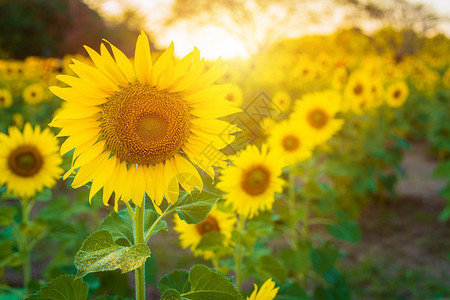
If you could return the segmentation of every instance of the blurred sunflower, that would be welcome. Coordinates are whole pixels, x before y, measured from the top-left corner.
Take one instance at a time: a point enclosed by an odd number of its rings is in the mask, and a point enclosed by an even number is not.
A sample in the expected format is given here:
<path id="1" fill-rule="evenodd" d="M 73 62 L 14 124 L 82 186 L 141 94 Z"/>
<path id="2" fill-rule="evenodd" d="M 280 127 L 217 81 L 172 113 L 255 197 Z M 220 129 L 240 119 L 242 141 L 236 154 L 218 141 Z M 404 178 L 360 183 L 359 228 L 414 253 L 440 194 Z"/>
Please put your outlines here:
<path id="1" fill-rule="evenodd" d="M 337 90 L 342 90 L 344 87 L 346 83 L 348 78 L 348 74 L 346 68 L 344 67 L 339 67 L 333 71 L 331 78 L 331 87 Z"/>
<path id="2" fill-rule="evenodd" d="M 446 72 L 443 74 L 442 78 L 442 82 L 445 88 L 450 88 L 450 68 L 448 68 Z"/>
<path id="3" fill-rule="evenodd" d="M 32 105 L 40 103 L 44 98 L 44 89 L 42 85 L 38 83 L 36 83 L 28 86 L 23 90 L 23 94 L 22 95 L 25 102 Z"/>
<path id="4" fill-rule="evenodd" d="M 0 108 L 7 108 L 11 106 L 13 102 L 12 96 L 10 91 L 6 89 L 0 89 Z"/>
<path id="5" fill-rule="evenodd" d="M 34 128 L 28 123 L 25 125 L 23 133 L 16 127 L 10 127 L 8 131 L 9 135 L 0 133 L 0 142 L 2 146 L 0 149 L 0 185 L 6 184 L 7 190 L 16 196 L 23 198 L 31 198 L 38 192 L 42 191 L 44 187 L 50 188 L 54 186 L 58 177 L 62 174 L 63 170 L 59 167 L 62 162 L 62 159 L 58 152 L 59 147 L 55 138 L 48 127 L 41 132 L 39 125 Z"/>
<path id="6" fill-rule="evenodd" d="M 312 133 L 310 136 L 313 144 L 318 145 L 325 142 L 342 127 L 344 121 L 340 119 L 336 119 L 335 116 L 340 110 L 341 100 L 339 93 L 329 90 L 313 93 L 304 95 L 301 99 L 297 101 L 293 112 L 290 116 L 290 119 L 300 122 L 301 128 Z"/>
<path id="7" fill-rule="evenodd" d="M 249 300 L 273 300 L 276 296 L 278 292 L 279 288 L 279 287 L 275 288 L 275 282 L 271 279 L 273 278 L 269 278 L 266 282 L 264 282 L 258 292 L 258 288 L 256 284 L 254 284 L 254 290 L 250 296 L 245 299 Z"/>
<path id="8" fill-rule="evenodd" d="M 224 98 L 233 103 L 238 107 L 240 107 L 243 103 L 244 99 L 242 89 L 236 84 L 232 84 L 228 93 L 229 94 Z"/>
<path id="9" fill-rule="evenodd" d="M 399 107 L 403 105 L 406 101 L 408 97 L 409 93 L 409 89 L 407 84 L 403 81 L 399 81 L 389 86 L 386 93 L 386 102 L 388 106 L 393 107 Z"/>
<path id="10" fill-rule="evenodd" d="M 74 149 L 72 168 L 65 174 L 65 178 L 75 171 L 72 187 L 77 188 L 92 181 L 89 200 L 103 187 L 103 201 L 106 206 L 111 195 L 115 193 L 115 209 L 118 210 L 118 201 L 132 201 L 140 207 L 145 193 L 150 197 L 159 213 L 159 208 L 164 196 L 171 204 L 178 200 L 179 184 L 189 193 L 195 187 L 201 190 L 204 185 L 195 164 L 214 178 L 214 166 L 222 156 L 220 150 L 233 141 L 233 126 L 226 122 L 215 119 L 241 110 L 225 99 L 230 85 L 212 85 L 227 69 L 217 62 L 204 73 L 205 60 L 201 60 L 197 48 L 176 63 L 173 58 L 173 42 L 153 64 L 147 36 L 142 31 L 137 40 L 133 66 L 128 58 L 111 43 L 114 59 L 103 43 L 100 48 L 100 54 L 86 46 L 86 49 L 96 67 L 88 65 L 77 60 L 70 67 L 79 77 L 58 74 L 57 78 L 71 87 L 65 88 L 53 86 L 50 91 L 68 102 L 52 121 L 51 126 L 63 128 L 58 136 L 68 136 L 61 148 L 61 155 Z"/>
<path id="11" fill-rule="evenodd" d="M 282 158 L 275 153 L 268 151 L 268 146 L 263 144 L 261 151 L 255 145 L 249 145 L 237 156 L 233 160 L 233 165 L 224 170 L 220 176 L 216 187 L 226 193 L 224 197 L 227 205 L 231 205 L 234 211 L 245 217 L 252 218 L 257 215 L 259 211 L 271 209 L 274 201 L 274 193 L 282 193 L 284 181 L 281 178 L 283 163 Z"/>
<path id="12" fill-rule="evenodd" d="M 367 76 L 363 74 L 359 73 L 353 73 L 350 77 L 344 90 L 344 92 L 346 103 L 342 108 L 344 112 L 350 110 L 359 115 L 363 114 L 365 110 L 371 107 L 370 86 L 370 82 Z"/>
<path id="13" fill-rule="evenodd" d="M 275 93 L 272 99 L 273 104 L 283 112 L 285 112 L 290 109 L 291 103 L 291 98 L 289 94 L 287 92 L 283 91 L 279 91 Z"/>
<path id="14" fill-rule="evenodd" d="M 22 128 L 24 124 L 24 119 L 22 114 L 18 113 L 14 113 L 12 116 L 12 125 L 18 127 L 18 128 Z"/>
<path id="15" fill-rule="evenodd" d="M 228 246 L 231 241 L 231 233 L 237 220 L 235 214 L 223 212 L 214 206 L 204 221 L 197 224 L 187 224 L 185 221 L 181 220 L 177 214 L 174 215 L 174 224 L 175 222 L 174 230 L 181 234 L 179 237 L 182 248 L 188 248 L 188 246 L 195 256 L 202 256 L 206 261 L 216 256 L 214 252 L 209 250 L 196 249 L 196 248 L 202 239 L 207 233 L 214 232 L 218 232 L 224 235 L 223 246 Z"/>
<path id="16" fill-rule="evenodd" d="M 309 158 L 312 154 L 312 150 L 314 146 L 313 142 L 312 131 L 307 127 L 302 125 L 302 123 L 297 120 L 287 120 L 275 125 L 271 131 L 268 139 L 268 143 L 271 151 L 278 153 L 279 157 L 282 157 L 287 165 L 293 165 Z"/>

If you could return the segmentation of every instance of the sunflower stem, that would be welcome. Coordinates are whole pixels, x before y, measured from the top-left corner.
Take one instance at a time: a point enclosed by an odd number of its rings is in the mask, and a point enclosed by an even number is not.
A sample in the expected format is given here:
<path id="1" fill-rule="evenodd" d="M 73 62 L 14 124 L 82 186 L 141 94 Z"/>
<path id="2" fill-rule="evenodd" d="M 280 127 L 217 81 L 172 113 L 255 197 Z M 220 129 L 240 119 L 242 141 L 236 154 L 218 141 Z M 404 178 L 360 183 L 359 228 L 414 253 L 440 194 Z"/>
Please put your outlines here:
<path id="1" fill-rule="evenodd" d="M 289 210 L 294 213 L 296 212 L 295 197 L 295 176 L 292 172 L 291 169 L 288 175 L 288 185 L 289 183 L 288 192 L 288 202 Z M 297 221 L 295 217 L 293 219 L 293 224 L 291 224 L 290 237 L 291 235 L 291 242 L 290 240 L 293 249 L 297 249 L 297 231 L 296 229 L 297 225 Z"/>
<path id="2" fill-rule="evenodd" d="M 144 243 L 144 221 L 145 203 L 145 199 L 144 199 L 141 206 L 136 205 L 134 217 L 135 224 L 134 229 L 135 241 L 135 245 L 139 244 Z M 136 300 L 145 300 L 145 263 L 135 270 L 135 280 Z"/>
<path id="3" fill-rule="evenodd" d="M 129 212 L 133 219 L 135 218 L 135 213 L 132 208 L 130 204 L 128 203 L 130 202 L 124 202 Z"/>
<path id="4" fill-rule="evenodd" d="M 236 282 L 236 286 L 239 292 L 240 290 L 241 292 L 242 280 L 242 245 L 241 241 L 239 241 L 236 249 L 234 257 L 235 259 L 235 266 Z M 246 218 L 244 216 L 240 215 L 239 217 L 239 221 L 237 230 L 240 234 L 241 233 L 243 232 Z"/>
<path id="5" fill-rule="evenodd" d="M 146 235 L 144 239 L 145 243 L 147 244 L 147 243 L 156 227 L 159 223 L 161 221 L 170 213 L 172 212 L 172 205 L 170 205 L 155 221 L 152 225 L 149 231 Z"/>
<path id="6" fill-rule="evenodd" d="M 22 243 L 21 250 L 24 256 L 23 265 L 23 281 L 25 292 L 25 296 L 29 296 L 29 291 L 28 287 L 31 279 L 31 248 L 28 242 L 28 238 L 24 235 Z M 22 224 L 27 226 L 30 221 L 30 212 L 33 206 L 34 201 L 27 199 L 21 199 L 22 213 Z"/>

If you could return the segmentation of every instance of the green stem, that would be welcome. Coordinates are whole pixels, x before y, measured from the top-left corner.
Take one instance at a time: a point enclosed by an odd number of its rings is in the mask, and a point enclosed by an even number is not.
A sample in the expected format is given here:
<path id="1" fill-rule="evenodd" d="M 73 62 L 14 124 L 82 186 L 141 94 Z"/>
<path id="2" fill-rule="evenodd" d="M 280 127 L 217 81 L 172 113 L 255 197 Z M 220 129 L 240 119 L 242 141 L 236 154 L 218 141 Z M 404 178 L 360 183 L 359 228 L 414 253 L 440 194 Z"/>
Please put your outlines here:
<path id="1" fill-rule="evenodd" d="M 22 245 L 21 249 L 24 255 L 23 268 L 23 281 L 25 292 L 25 296 L 29 295 L 28 287 L 31 279 L 31 248 L 28 242 L 28 238 L 24 236 L 23 238 Z M 21 199 L 22 211 L 22 222 L 24 225 L 28 225 L 30 221 L 30 212 L 33 206 L 34 201 L 27 199 Z"/>
<path id="2" fill-rule="evenodd" d="M 135 214 L 130 204 L 128 203 L 130 202 L 124 202 L 129 212 L 133 219 L 134 219 L 135 215 Z"/>
<path id="3" fill-rule="evenodd" d="M 236 249 L 234 257 L 235 261 L 235 266 L 236 282 L 236 286 L 239 292 L 240 290 L 241 292 L 242 278 L 242 246 L 241 242 L 239 242 Z M 239 221 L 237 231 L 242 234 L 243 232 L 246 218 L 244 216 L 240 215 L 239 217 Z"/>
<path id="4" fill-rule="evenodd" d="M 291 170 L 289 170 L 288 179 L 288 185 L 289 183 L 288 192 L 288 205 L 289 209 L 294 215 L 292 221 L 293 221 L 290 227 L 290 233 L 291 239 L 290 243 L 292 248 L 295 249 L 297 248 L 297 231 L 296 229 L 297 225 L 297 221 L 295 216 L 296 212 L 295 197 L 295 175 L 293 175 Z"/>
<path id="5" fill-rule="evenodd" d="M 145 199 L 144 199 L 141 206 L 136 206 L 135 213 L 135 219 L 134 217 L 135 224 L 134 229 L 135 241 L 135 245 L 139 244 L 144 243 L 144 221 L 145 203 Z M 145 300 L 145 264 L 143 264 L 135 270 L 135 280 L 136 300 Z"/>
<path id="6" fill-rule="evenodd" d="M 152 225 L 149 231 L 146 235 L 144 239 L 145 243 L 147 243 L 150 238 L 152 234 L 159 222 L 163 220 L 165 216 L 172 212 L 172 205 L 170 205 L 155 221 Z"/>

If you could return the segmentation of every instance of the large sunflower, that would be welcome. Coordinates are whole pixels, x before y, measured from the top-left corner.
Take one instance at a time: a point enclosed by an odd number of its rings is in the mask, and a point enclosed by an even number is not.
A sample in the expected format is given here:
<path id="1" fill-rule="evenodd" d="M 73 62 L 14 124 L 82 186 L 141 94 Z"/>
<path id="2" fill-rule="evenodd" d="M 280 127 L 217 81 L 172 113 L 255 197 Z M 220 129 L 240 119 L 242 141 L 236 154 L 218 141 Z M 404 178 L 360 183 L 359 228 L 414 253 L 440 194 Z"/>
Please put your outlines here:
<path id="1" fill-rule="evenodd" d="M 312 154 L 312 150 L 314 146 L 314 138 L 311 130 L 306 126 L 302 126 L 302 123 L 295 120 L 286 120 L 275 125 L 271 131 L 268 140 L 271 151 L 278 153 L 279 157 L 282 157 L 287 165 L 292 165 L 307 160 Z"/>
<path id="2" fill-rule="evenodd" d="M 335 133 L 341 128 L 344 123 L 343 119 L 336 119 L 335 116 L 340 110 L 341 100 L 339 93 L 329 90 L 327 91 L 317 92 L 304 95 L 301 99 L 297 101 L 294 112 L 290 117 L 293 120 L 300 122 L 302 128 L 306 128 L 303 130 L 311 131 L 313 142 L 317 145 L 326 142 Z"/>
<path id="3" fill-rule="evenodd" d="M 282 173 L 283 161 L 276 153 L 268 151 L 267 145 L 263 145 L 261 151 L 255 145 L 250 145 L 233 159 L 233 165 L 223 170 L 216 187 L 226 193 L 224 197 L 227 205 L 231 205 L 236 212 L 245 217 L 252 218 L 261 210 L 271 209 L 274 201 L 274 196 L 275 192 L 282 193 L 284 181 L 279 177 Z"/>
<path id="4" fill-rule="evenodd" d="M 106 206 L 109 198 L 115 192 L 115 210 L 119 199 L 126 201 L 131 200 L 140 207 L 145 193 L 151 198 L 158 212 L 164 195 L 171 204 L 177 200 L 179 184 L 189 192 L 194 188 L 202 189 L 202 181 L 195 164 L 214 177 L 214 166 L 221 155 L 220 150 L 234 140 L 230 133 L 234 127 L 227 122 L 216 119 L 239 111 L 232 103 L 224 99 L 228 91 L 229 85 L 211 85 L 226 71 L 219 61 L 204 72 L 205 61 L 200 59 L 199 51 L 195 49 L 179 61 L 173 59 L 173 42 L 153 64 L 147 36 L 142 31 L 137 40 L 134 64 L 119 50 L 111 44 L 114 59 L 105 45 L 101 44 L 100 53 L 85 47 L 95 66 L 90 66 L 75 59 L 70 67 L 78 77 L 59 75 L 58 79 L 71 87 L 50 87 L 53 93 L 68 102 L 61 112 L 56 115 L 51 125 L 62 129 L 59 135 L 68 137 L 62 145 L 61 155 L 74 149 L 72 167 L 64 177 L 76 172 L 72 187 L 77 188 L 92 181 L 89 199 L 103 187 L 103 201 Z"/>
<path id="5" fill-rule="evenodd" d="M 179 218 L 177 214 L 174 215 L 174 224 L 175 222 L 174 230 L 180 233 L 179 239 L 182 247 L 186 248 L 190 247 L 195 256 L 202 256 L 207 261 L 215 256 L 214 251 L 197 249 L 196 248 L 202 239 L 207 233 L 214 232 L 218 232 L 224 235 L 224 246 L 228 246 L 231 241 L 231 234 L 236 222 L 236 217 L 234 213 L 227 213 L 220 210 L 215 206 L 209 213 L 205 220 L 197 224 L 188 224 Z"/>
<path id="6" fill-rule="evenodd" d="M 6 184 L 7 190 L 16 196 L 23 198 L 32 198 L 38 191 L 42 191 L 44 187 L 52 188 L 63 171 L 59 166 L 63 160 L 58 152 L 59 147 L 54 136 L 48 127 L 41 132 L 39 125 L 33 129 L 29 123 L 25 124 L 23 133 L 16 127 L 10 127 L 8 131 L 9 135 L 0 133 L 0 164 L 0 185 Z"/>

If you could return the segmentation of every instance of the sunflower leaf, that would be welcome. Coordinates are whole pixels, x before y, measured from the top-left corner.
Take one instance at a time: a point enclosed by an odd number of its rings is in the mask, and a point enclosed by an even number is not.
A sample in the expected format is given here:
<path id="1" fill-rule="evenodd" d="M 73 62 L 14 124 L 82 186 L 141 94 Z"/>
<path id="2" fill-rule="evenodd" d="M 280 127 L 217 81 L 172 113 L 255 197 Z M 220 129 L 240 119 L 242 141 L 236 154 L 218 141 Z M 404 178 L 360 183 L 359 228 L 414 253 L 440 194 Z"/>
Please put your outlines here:
<path id="1" fill-rule="evenodd" d="M 172 207 L 178 214 L 180 218 L 185 221 L 189 224 L 197 224 L 203 221 L 220 197 L 217 195 L 204 191 L 193 190 L 190 194 L 186 192 L 180 194 L 180 197 L 176 203 Z"/>
<path id="2" fill-rule="evenodd" d="M 146 244 L 139 244 L 128 247 L 121 246 L 115 243 L 112 234 L 106 230 L 99 230 L 88 236 L 75 256 L 75 265 L 78 270 L 77 277 L 82 277 L 87 274 L 93 272 L 106 271 L 118 269 L 122 269 L 122 274 L 131 271 L 141 266 L 150 255 L 150 250 Z"/>
<path id="3" fill-rule="evenodd" d="M 134 244 L 133 229 L 133 221 L 128 210 L 126 209 L 117 212 L 119 213 L 112 212 L 107 216 L 98 229 L 99 230 L 108 230 L 112 235 L 115 242 L 121 245 L 126 246 L 131 246 Z M 144 217 L 145 233 L 147 233 L 159 215 L 154 211 L 150 209 L 146 209 Z M 152 233 L 152 236 L 160 231 L 167 231 L 167 223 L 164 221 L 160 221 Z"/>
<path id="4" fill-rule="evenodd" d="M 191 286 L 188 280 L 188 276 L 189 276 L 188 272 L 185 270 L 176 270 L 171 273 L 162 277 L 158 283 L 157 287 L 160 292 L 164 294 L 167 290 L 175 290 L 179 292 L 179 294 L 189 291 L 191 288 Z"/>
<path id="5" fill-rule="evenodd" d="M 42 287 L 36 294 L 25 299 L 30 300 L 35 300 L 39 299 L 58 300 L 62 299 L 67 300 L 83 300 L 87 299 L 88 291 L 88 284 L 81 279 L 76 277 L 72 275 L 63 275 L 48 282 L 46 286 Z"/>
<path id="6" fill-rule="evenodd" d="M 203 265 L 194 265 L 189 272 L 189 280 L 191 284 L 191 290 L 180 295 L 182 298 L 199 300 L 208 299 L 223 300 L 242 299 L 242 295 L 238 291 L 231 281 L 222 274 Z"/>

